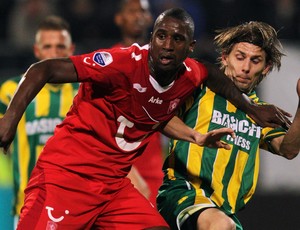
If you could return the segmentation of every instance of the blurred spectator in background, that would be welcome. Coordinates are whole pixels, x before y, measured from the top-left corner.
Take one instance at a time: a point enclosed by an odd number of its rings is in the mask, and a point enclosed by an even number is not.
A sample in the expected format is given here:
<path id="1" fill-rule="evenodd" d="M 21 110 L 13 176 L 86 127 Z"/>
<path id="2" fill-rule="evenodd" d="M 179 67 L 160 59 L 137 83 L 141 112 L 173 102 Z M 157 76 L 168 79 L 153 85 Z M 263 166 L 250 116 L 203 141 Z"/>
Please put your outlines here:
<path id="1" fill-rule="evenodd" d="M 105 0 L 58 0 L 57 4 L 59 13 L 64 16 L 71 26 L 71 32 L 73 36 L 74 40 L 77 45 L 77 52 L 79 49 L 79 53 L 85 52 L 89 52 L 93 50 L 98 49 L 98 47 L 109 47 L 114 44 L 117 39 L 118 31 L 112 19 L 113 19 L 116 7 L 116 4 L 110 4 Z M 111 3 L 115 3 L 118 1 L 114 1 Z"/>
<path id="2" fill-rule="evenodd" d="M 29 177 L 38 157 L 48 138 L 52 136 L 55 126 L 62 122 L 73 101 L 73 98 L 77 92 L 78 88 L 78 83 L 69 83 L 64 85 L 56 84 L 47 84 L 30 104 L 27 108 L 18 126 L 17 133 L 10 150 L 11 150 L 13 161 L 13 170 L 14 202 L 13 213 L 15 216 L 15 228 L 19 217 L 21 208 L 24 202 L 24 190 L 27 185 Z M 35 43 L 33 47 L 34 56 L 39 60 L 43 60 L 49 58 L 66 57 L 70 56 L 74 53 L 75 45 L 73 44 L 68 23 L 61 18 L 56 16 L 49 16 L 41 22 L 35 34 Z M 1 85 L 0 96 L 0 113 L 4 113 L 15 91 L 22 76 L 17 76 L 6 81 Z"/>
<path id="3" fill-rule="evenodd" d="M 32 44 L 34 40 L 35 33 L 41 20 L 45 18 L 47 15 L 55 13 L 55 5 L 51 1 L 43 0 L 17 0 L 9 16 L 8 25 L 8 42 L 12 44 L 16 48 L 22 49 L 31 50 Z"/>
<path id="4" fill-rule="evenodd" d="M 119 31 L 112 19 L 116 10 L 116 4 L 108 4 L 106 0 L 54 0 L 50 1 L 44 0 L 1 0 L 0 7 L 2 28 L 1 32 L 4 40 L 0 45 L 0 74 L 7 72 L 14 72 L 14 67 L 18 69 L 23 69 L 33 62 L 31 58 L 31 52 L 32 36 L 39 20 L 50 13 L 56 12 L 64 17 L 70 23 L 72 31 L 73 38 L 77 45 L 77 53 L 83 53 L 92 51 L 100 47 L 110 47 L 118 41 L 119 35 Z M 299 42 L 300 36 L 300 1 L 292 0 L 254 0 L 250 1 L 246 0 L 187 0 L 183 1 L 179 0 L 151 0 L 151 5 L 152 15 L 156 17 L 159 13 L 167 8 L 174 7 L 181 7 L 187 10 L 195 19 L 196 27 L 195 36 L 197 43 L 192 57 L 202 58 L 214 62 L 217 56 L 212 42 L 215 29 L 223 28 L 252 20 L 263 21 L 271 24 L 280 29 L 281 39 Z M 29 52 L 17 49 L 25 44 L 29 47 Z M 8 32 L 4 28 L 9 28 Z M 17 44 L 12 46 L 9 44 Z"/>
<path id="5" fill-rule="evenodd" d="M 120 32 L 121 41 L 114 46 L 127 47 L 133 44 L 133 43 L 137 43 L 142 46 L 148 43 L 149 35 L 149 28 L 152 26 L 153 20 L 150 10 L 149 0 L 119 0 L 117 7 L 117 10 L 114 17 L 114 21 L 118 28 L 119 28 Z"/>
<path id="6" fill-rule="evenodd" d="M 76 44 L 79 42 L 89 46 L 91 42 L 100 39 L 102 33 L 101 28 L 101 24 L 106 24 L 106 21 L 101 21 L 101 15 L 103 11 L 100 6 L 98 7 L 97 1 L 93 0 L 59 0 L 58 7 L 60 14 L 64 16 L 69 23 L 70 21 L 71 28 L 71 32 L 74 40 Z"/>
<path id="7" fill-rule="evenodd" d="M 265 10 L 265 20 L 271 23 L 280 29 L 280 33 L 283 39 L 296 40 L 300 38 L 300 1 L 298 0 L 275 0 L 277 1 L 269 0 L 263 0 L 265 1 L 265 5 L 267 10 Z"/>

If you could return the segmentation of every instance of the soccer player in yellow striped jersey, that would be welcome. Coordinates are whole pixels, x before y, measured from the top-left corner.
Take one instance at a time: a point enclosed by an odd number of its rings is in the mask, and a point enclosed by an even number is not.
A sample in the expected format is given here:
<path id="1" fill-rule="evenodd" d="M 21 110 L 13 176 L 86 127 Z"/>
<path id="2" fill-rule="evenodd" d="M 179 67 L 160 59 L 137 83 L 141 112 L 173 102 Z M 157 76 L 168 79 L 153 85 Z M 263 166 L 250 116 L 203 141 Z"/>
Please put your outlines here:
<path id="1" fill-rule="evenodd" d="M 45 86 L 27 108 L 18 126 L 16 136 L 11 147 L 11 151 L 13 159 L 14 199 L 13 213 L 17 222 L 19 216 L 21 207 L 23 206 L 24 194 L 24 190 L 27 184 L 29 176 L 44 145 L 48 138 L 52 136 L 55 126 L 60 123 L 65 117 L 78 90 L 78 83 L 66 84 L 46 84 Z M 39 60 L 43 60 L 48 58 L 67 57 L 73 55 L 75 47 L 71 37 L 69 25 L 64 19 L 56 16 L 50 16 L 40 23 L 35 38 L 35 42 L 33 49 L 35 57 Z M 0 96 L 0 107 L 1 113 L 4 113 L 15 91 L 22 76 L 18 76 L 7 80 L 1 85 Z"/>
<path id="2" fill-rule="evenodd" d="M 195 144 L 182 141 L 171 141 L 170 148 L 170 153 L 164 164 L 164 181 L 159 190 L 159 194 L 157 198 L 157 206 L 160 212 L 172 229 L 219 229 L 224 230 L 243 229 L 235 214 L 245 206 L 254 193 L 257 183 L 259 171 L 259 149 L 261 148 L 289 159 L 296 157 L 300 148 L 300 112 L 299 105 L 291 126 L 282 128 L 261 128 L 243 112 L 235 107 L 221 96 L 214 93 L 203 85 L 186 104 L 183 110 L 182 118 L 186 124 L 200 133 L 204 133 L 222 127 L 231 127 L 235 132 L 237 138 L 226 137 L 222 139 L 231 146 L 231 150 L 202 147 Z M 274 28 L 265 23 L 252 21 L 237 26 L 220 30 L 215 38 L 215 44 L 220 55 L 219 59 L 221 68 L 225 73 L 244 94 L 255 103 L 260 104 L 264 103 L 256 96 L 255 88 L 274 67 L 279 70 L 281 65 L 282 47 Z M 297 84 L 298 101 L 300 93 L 300 79 Z"/>

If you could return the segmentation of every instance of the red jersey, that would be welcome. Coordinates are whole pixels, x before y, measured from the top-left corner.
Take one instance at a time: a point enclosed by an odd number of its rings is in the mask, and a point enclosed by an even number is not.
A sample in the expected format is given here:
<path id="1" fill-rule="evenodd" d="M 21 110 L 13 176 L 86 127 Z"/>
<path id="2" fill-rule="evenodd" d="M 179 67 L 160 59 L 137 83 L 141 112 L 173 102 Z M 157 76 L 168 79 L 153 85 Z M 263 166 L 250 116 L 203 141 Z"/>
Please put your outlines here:
<path id="1" fill-rule="evenodd" d="M 148 142 L 149 136 L 163 124 L 174 116 L 176 109 L 180 107 L 185 100 L 207 77 L 207 72 L 205 66 L 195 60 L 187 58 L 184 62 L 186 68 L 176 80 L 167 87 L 161 87 L 149 73 L 148 64 L 148 45 L 140 47 L 136 44 L 127 48 L 102 49 L 88 54 L 73 56 L 71 58 L 78 74 L 78 81 L 82 82 L 72 107 L 63 123 L 56 128 L 54 136 L 48 141 L 37 164 L 45 168 L 62 168 L 92 177 L 96 179 L 104 180 L 108 183 L 114 183 L 113 178 L 117 179 L 127 175 L 137 156 L 141 155 Z"/>
<path id="2" fill-rule="evenodd" d="M 158 194 L 158 190 L 162 183 L 164 174 L 162 170 L 163 162 L 163 154 L 162 139 L 162 135 L 159 131 L 150 136 L 149 141 L 146 148 L 144 150 L 143 154 L 135 161 L 133 166 L 136 168 L 143 179 L 146 183 L 150 191 L 150 194 L 148 199 L 156 208 L 156 198 Z M 121 44 L 121 43 L 117 43 L 111 48 L 122 48 L 126 47 Z"/>

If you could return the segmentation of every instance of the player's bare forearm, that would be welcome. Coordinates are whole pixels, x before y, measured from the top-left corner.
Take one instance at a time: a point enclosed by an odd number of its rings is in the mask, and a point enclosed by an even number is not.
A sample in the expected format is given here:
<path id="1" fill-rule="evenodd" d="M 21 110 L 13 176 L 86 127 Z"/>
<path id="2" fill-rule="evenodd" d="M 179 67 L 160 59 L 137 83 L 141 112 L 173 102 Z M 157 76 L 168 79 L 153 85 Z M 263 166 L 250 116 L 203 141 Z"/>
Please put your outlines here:
<path id="1" fill-rule="evenodd" d="M 163 134 L 170 138 L 187 141 L 194 143 L 196 142 L 195 135 L 196 131 L 186 125 L 179 117 L 175 116 L 167 123 L 167 125 L 162 129 Z"/>
<path id="2" fill-rule="evenodd" d="M 231 80 L 214 65 L 210 63 L 204 63 L 208 71 L 209 75 L 206 83 L 209 88 L 227 99 L 238 108 L 242 110 L 246 113 L 259 125 L 263 127 L 275 127 L 282 126 L 284 127 L 289 126 L 290 120 L 286 117 L 292 115 L 280 109 L 273 105 L 257 105 L 253 103 L 250 99 L 237 88 Z"/>
<path id="3" fill-rule="evenodd" d="M 227 99 L 237 107 L 242 110 L 246 112 L 250 109 L 248 108 L 253 104 L 246 98 L 245 98 L 241 92 L 234 84 L 216 65 L 207 62 L 203 62 L 206 67 L 208 71 L 209 75 L 206 82 L 207 86 L 216 93 L 226 98 Z"/>
<path id="4" fill-rule="evenodd" d="M 213 130 L 204 134 L 202 134 L 184 124 L 182 120 L 175 116 L 168 123 L 165 127 L 164 126 L 163 132 L 165 135 L 174 139 L 187 141 L 193 143 L 194 143 L 200 146 L 204 146 L 214 148 L 221 148 L 230 149 L 230 147 L 227 143 L 220 141 L 223 136 L 229 135 L 234 138 L 235 138 L 235 134 L 233 130 L 229 128 L 224 128 Z"/>

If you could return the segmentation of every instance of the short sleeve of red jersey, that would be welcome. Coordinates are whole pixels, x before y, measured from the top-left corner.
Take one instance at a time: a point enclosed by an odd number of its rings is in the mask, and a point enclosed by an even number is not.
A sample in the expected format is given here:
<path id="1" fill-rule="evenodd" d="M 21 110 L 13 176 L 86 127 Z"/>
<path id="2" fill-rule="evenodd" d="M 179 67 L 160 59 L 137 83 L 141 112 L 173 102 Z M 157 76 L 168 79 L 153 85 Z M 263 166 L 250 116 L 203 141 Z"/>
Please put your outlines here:
<path id="1" fill-rule="evenodd" d="M 82 82 L 87 81 L 91 81 L 99 83 L 108 83 L 110 78 L 116 76 L 127 75 L 128 72 L 133 71 L 134 67 L 134 63 L 131 56 L 134 47 L 126 49 L 117 48 L 98 50 L 91 53 L 73 56 L 70 57 L 76 69 L 78 76 L 78 81 Z"/>

